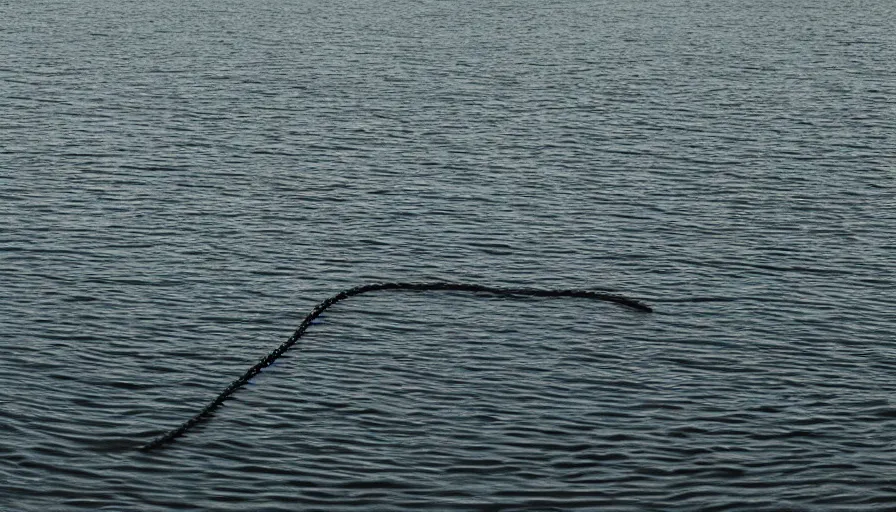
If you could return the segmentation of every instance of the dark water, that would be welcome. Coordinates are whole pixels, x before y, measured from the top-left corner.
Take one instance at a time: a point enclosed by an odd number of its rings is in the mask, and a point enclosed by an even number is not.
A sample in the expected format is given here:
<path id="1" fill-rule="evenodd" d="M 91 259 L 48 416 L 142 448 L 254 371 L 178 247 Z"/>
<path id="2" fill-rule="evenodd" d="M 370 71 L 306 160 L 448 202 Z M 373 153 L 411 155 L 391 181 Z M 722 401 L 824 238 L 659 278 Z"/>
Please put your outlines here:
<path id="1" fill-rule="evenodd" d="M 468 1 L 45 1 L 3 2 L 0 25 L 0 510 L 891 510 L 896 508 L 896 296 L 896 4 L 888 0 L 853 1 Z M 387 293 L 355 297 L 332 308 L 296 349 L 220 409 L 213 420 L 160 452 L 140 454 L 134 448 L 189 417 L 261 356 L 284 340 L 316 302 L 348 286 L 374 281 L 441 279 L 493 285 L 612 289 L 643 299 L 657 308 L 652 315 L 579 299 L 515 299 L 454 293 Z"/>

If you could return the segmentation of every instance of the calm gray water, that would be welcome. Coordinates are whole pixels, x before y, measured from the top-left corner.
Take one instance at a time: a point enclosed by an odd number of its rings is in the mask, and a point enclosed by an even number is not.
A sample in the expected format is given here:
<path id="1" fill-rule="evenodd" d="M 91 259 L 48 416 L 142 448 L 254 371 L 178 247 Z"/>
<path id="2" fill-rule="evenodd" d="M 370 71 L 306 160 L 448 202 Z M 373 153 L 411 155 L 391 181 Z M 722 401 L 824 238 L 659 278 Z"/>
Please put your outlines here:
<path id="1" fill-rule="evenodd" d="M 896 77 L 896 4 L 890 0 L 773 2 L 757 0 L 365 1 L 36 1 L 0 4 L 0 510 L 408 510 L 893 510 L 896 506 Z M 435 279 L 494 285 L 609 289 L 645 300 L 657 309 L 649 315 L 590 300 L 499 297 L 433 292 L 387 292 L 356 297 L 334 306 L 293 351 L 233 398 L 206 424 L 158 453 L 138 453 L 135 447 L 187 419 L 257 360 L 288 337 L 314 303 L 346 287 L 377 281 Z"/>

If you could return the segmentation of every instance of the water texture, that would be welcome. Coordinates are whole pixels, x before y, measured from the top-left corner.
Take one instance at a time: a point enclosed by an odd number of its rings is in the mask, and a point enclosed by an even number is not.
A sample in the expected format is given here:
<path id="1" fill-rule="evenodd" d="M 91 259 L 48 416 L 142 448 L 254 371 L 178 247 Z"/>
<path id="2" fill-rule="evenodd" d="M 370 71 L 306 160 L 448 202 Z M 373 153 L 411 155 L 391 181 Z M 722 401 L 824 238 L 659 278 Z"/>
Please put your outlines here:
<path id="1" fill-rule="evenodd" d="M 500 1 L 381 1 L 0 1 L 0 511 L 90 510 L 514 510 L 891 510 L 896 508 L 896 312 L 896 4 L 889 1 Z M 216 411 L 213 418 L 161 450 L 141 454 L 137 448 L 192 416 L 249 367 L 288 338 L 315 304 L 341 290 L 370 282 L 434 280 L 512 287 L 593 289 L 642 299 L 656 310 L 648 315 L 601 302 L 427 292 L 358 296 L 327 309 L 296 346 Z"/>

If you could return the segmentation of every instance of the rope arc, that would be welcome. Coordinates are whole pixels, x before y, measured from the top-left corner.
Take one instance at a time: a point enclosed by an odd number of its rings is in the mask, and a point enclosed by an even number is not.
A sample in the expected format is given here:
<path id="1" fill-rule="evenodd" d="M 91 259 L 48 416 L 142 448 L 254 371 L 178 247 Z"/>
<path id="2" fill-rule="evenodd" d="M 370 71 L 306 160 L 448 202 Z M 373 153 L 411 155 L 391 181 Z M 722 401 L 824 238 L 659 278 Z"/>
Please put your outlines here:
<path id="1" fill-rule="evenodd" d="M 388 290 L 433 291 L 457 291 L 505 296 L 568 297 L 592 299 L 619 304 L 641 312 L 649 313 L 654 310 L 643 302 L 616 294 L 580 289 L 552 289 L 496 287 L 474 284 L 435 281 L 433 282 L 391 282 L 375 283 L 358 286 L 344 290 L 318 303 L 304 319 L 296 330 L 288 339 L 250 368 L 241 376 L 232 382 L 213 400 L 195 415 L 177 427 L 161 435 L 140 447 L 140 451 L 149 452 L 173 441 L 203 421 L 207 420 L 223 402 L 286 352 L 304 335 L 310 325 L 327 309 L 333 305 L 348 298 L 365 293 Z"/>

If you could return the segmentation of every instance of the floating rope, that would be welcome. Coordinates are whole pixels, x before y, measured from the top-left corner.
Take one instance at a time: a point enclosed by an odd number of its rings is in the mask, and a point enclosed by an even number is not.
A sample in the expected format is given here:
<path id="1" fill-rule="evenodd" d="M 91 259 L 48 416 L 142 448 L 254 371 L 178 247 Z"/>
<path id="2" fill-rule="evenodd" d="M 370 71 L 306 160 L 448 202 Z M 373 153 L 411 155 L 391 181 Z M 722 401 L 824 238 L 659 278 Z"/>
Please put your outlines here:
<path id="1" fill-rule="evenodd" d="M 140 447 L 140 451 L 150 451 L 174 440 L 210 416 L 226 399 L 286 352 L 302 337 L 313 321 L 332 305 L 347 298 L 369 292 L 385 290 L 406 290 L 429 291 L 442 290 L 492 294 L 505 296 L 516 295 L 546 297 L 575 297 L 606 301 L 624 305 L 643 312 L 652 312 L 652 308 L 641 302 L 618 295 L 585 290 L 565 289 L 503 288 L 471 284 L 440 282 L 390 282 L 364 285 L 348 289 L 328 298 L 316 305 L 303 321 L 291 337 L 249 369 L 244 374 L 229 385 L 210 403 L 198 413 L 178 427 Z"/>

